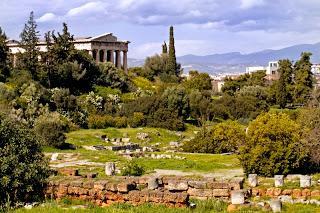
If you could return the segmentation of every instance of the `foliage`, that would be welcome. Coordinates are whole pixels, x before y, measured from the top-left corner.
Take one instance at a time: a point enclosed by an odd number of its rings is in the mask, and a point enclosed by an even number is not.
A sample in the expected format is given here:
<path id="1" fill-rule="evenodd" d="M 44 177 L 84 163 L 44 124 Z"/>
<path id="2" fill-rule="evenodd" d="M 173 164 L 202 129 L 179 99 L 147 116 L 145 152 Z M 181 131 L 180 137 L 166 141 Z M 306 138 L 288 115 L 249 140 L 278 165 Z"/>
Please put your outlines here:
<path id="1" fill-rule="evenodd" d="M 313 54 L 306 52 L 302 52 L 300 60 L 297 61 L 294 66 L 294 93 L 293 95 L 295 103 L 301 104 L 306 103 L 309 98 L 313 88 L 313 73 L 311 72 L 311 68 L 312 64 L 310 61 L 310 56 Z"/>
<path id="2" fill-rule="evenodd" d="M 292 96 L 291 91 L 293 83 L 293 81 L 292 77 L 293 73 L 292 64 L 290 60 L 286 59 L 287 60 L 280 60 L 279 63 L 279 67 L 278 72 L 280 73 L 280 77 L 279 80 L 277 84 L 277 104 L 279 104 L 281 108 L 284 108 L 287 104 L 292 102 Z"/>
<path id="3" fill-rule="evenodd" d="M 9 49 L 6 42 L 7 38 L 6 34 L 2 30 L 0 26 L 0 82 L 4 82 L 5 81 L 8 76 L 9 78 L 10 73 L 9 66 Z"/>
<path id="4" fill-rule="evenodd" d="M 184 86 L 188 89 L 193 89 L 202 91 L 205 90 L 211 90 L 212 88 L 211 79 L 208 73 L 200 73 L 197 71 L 190 71 L 189 74 L 189 78 L 185 81 L 183 82 Z"/>
<path id="5" fill-rule="evenodd" d="M 90 114 L 89 118 L 88 119 L 88 124 L 89 128 L 96 129 L 101 129 L 109 127 L 113 127 L 115 126 L 115 122 L 113 117 L 109 115 L 104 115 Z"/>
<path id="6" fill-rule="evenodd" d="M 261 115 L 249 124 L 247 136 L 248 139 L 242 148 L 241 146 L 239 158 L 246 174 L 253 173 L 270 177 L 276 174 L 303 173 L 308 169 L 309 162 L 308 153 L 301 141 L 302 130 L 301 126 L 290 119 L 288 115 L 281 113 L 267 113 Z"/>
<path id="7" fill-rule="evenodd" d="M 69 124 L 67 119 L 63 117 L 58 113 L 57 112 L 53 112 L 48 114 L 39 116 L 36 120 L 35 122 L 34 129 L 35 133 L 40 137 L 44 145 L 56 147 L 60 147 L 65 144 L 66 137 L 65 135 L 69 130 Z"/>
<path id="8" fill-rule="evenodd" d="M 9 206 L 14 206 L 21 202 L 33 202 L 38 200 L 43 197 L 43 192 L 49 172 L 48 165 L 42 153 L 41 147 L 39 142 L 36 138 L 35 134 L 25 127 L 21 125 L 16 121 L 8 120 L 1 117 L 0 120 L 0 189 L 0 209 Z"/>
<path id="9" fill-rule="evenodd" d="M 166 63 L 167 65 L 168 58 L 167 54 L 164 54 L 160 55 L 155 55 L 151 57 L 147 57 L 144 64 L 143 68 L 144 69 L 140 71 L 139 76 L 146 78 L 151 81 L 155 80 L 156 77 L 161 75 L 166 72 L 167 68 Z"/>
<path id="10" fill-rule="evenodd" d="M 135 161 L 133 159 L 132 161 L 128 161 L 126 164 L 126 165 L 122 171 L 122 175 L 125 176 L 142 176 L 145 172 L 144 168 Z"/>
<path id="11" fill-rule="evenodd" d="M 145 125 L 145 118 L 143 114 L 144 113 L 138 112 L 134 112 L 132 117 L 128 119 L 128 125 L 133 128 L 140 127 Z"/>
<path id="12" fill-rule="evenodd" d="M 169 45 L 169 49 L 167 65 L 167 74 L 171 75 L 172 76 L 179 76 L 180 74 L 180 69 L 177 63 L 176 59 L 175 48 L 174 31 L 173 26 L 170 27 Z"/>
<path id="13" fill-rule="evenodd" d="M 241 125 L 234 121 L 228 121 L 221 123 L 214 126 L 209 130 L 205 129 L 198 133 L 195 138 L 189 141 L 185 142 L 183 146 L 183 150 L 187 152 L 206 153 L 210 153 L 217 154 L 231 152 L 238 152 L 239 147 L 245 143 L 246 137 L 244 129 Z"/>
<path id="14" fill-rule="evenodd" d="M 37 25 L 34 19 L 34 15 L 31 11 L 28 22 L 26 23 L 22 32 L 20 35 L 21 40 L 20 43 L 20 47 L 25 50 L 25 52 L 21 54 L 20 59 L 21 63 L 21 67 L 29 71 L 34 79 L 36 79 L 37 71 L 39 64 L 38 60 L 38 56 L 40 55 L 39 51 L 39 47 L 37 47 L 37 44 L 39 40 L 38 36 L 39 32 L 38 30 L 37 32 Z"/>

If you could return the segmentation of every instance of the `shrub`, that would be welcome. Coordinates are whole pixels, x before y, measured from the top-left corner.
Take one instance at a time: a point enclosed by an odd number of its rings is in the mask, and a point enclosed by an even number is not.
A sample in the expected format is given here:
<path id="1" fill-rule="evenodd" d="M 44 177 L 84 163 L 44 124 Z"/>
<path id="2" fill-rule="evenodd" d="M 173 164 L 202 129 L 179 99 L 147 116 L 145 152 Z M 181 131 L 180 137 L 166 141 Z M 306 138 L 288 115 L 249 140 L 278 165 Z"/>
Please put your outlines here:
<path id="1" fill-rule="evenodd" d="M 127 117 L 115 117 L 114 120 L 114 127 L 119 128 L 123 128 L 127 127 Z"/>
<path id="2" fill-rule="evenodd" d="M 134 128 L 142 126 L 144 126 L 145 120 L 143 113 L 139 112 L 134 112 L 133 116 L 132 117 L 128 119 L 128 123 L 130 126 L 130 127 Z"/>
<path id="3" fill-rule="evenodd" d="M 36 119 L 34 129 L 37 135 L 42 139 L 44 144 L 47 145 L 51 146 L 58 147 L 62 146 L 65 142 L 66 137 L 65 133 L 69 131 L 69 125 L 67 119 L 63 118 L 59 113 L 55 112 L 54 113 L 50 113 L 46 115 L 42 115 L 40 116 Z"/>
<path id="4" fill-rule="evenodd" d="M 144 168 L 135 161 L 133 159 L 132 161 L 128 161 L 122 172 L 122 175 L 125 176 L 140 176 L 144 174 L 145 172 Z"/>
<path id="5" fill-rule="evenodd" d="M 42 153 L 40 144 L 33 132 L 20 125 L 15 122 L 0 118 L 0 194 L 0 211 L 7 206 L 14 206 L 18 203 L 23 202 L 30 202 L 39 201 L 39 199 L 43 198 L 43 193 L 47 176 L 48 178 L 49 172 L 48 165 Z"/>
<path id="6" fill-rule="evenodd" d="M 93 114 L 95 115 L 90 115 L 88 119 L 88 124 L 89 128 L 96 129 L 101 129 L 109 127 L 113 127 L 115 126 L 115 122 L 113 117 L 109 115 L 103 115 Z"/>
<path id="7" fill-rule="evenodd" d="M 289 116 L 283 113 L 268 113 L 258 116 L 256 120 L 252 121 L 249 126 L 247 135 L 248 139 L 244 146 L 241 147 L 239 158 L 246 174 L 253 173 L 270 177 L 276 174 L 303 173 L 307 171 L 309 163 L 308 151 L 301 142 L 302 129 L 300 125 L 299 125 L 289 118 Z"/>
<path id="8" fill-rule="evenodd" d="M 187 152 L 208 153 L 213 153 L 217 154 L 219 153 L 234 152 L 238 152 L 239 147 L 245 143 L 246 137 L 244 127 L 234 121 L 227 121 L 213 126 L 212 129 L 205 133 L 203 129 L 193 140 L 186 142 L 183 146 L 183 150 Z"/>

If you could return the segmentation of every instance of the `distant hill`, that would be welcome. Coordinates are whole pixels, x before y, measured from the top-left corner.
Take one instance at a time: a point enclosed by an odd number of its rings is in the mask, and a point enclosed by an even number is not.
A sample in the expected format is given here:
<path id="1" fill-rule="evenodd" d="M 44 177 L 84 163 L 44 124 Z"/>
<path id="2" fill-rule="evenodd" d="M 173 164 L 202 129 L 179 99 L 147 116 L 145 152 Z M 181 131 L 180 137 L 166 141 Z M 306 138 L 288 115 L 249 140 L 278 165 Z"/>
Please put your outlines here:
<path id="1" fill-rule="evenodd" d="M 284 59 L 289 59 L 293 61 L 297 60 L 300 56 L 301 52 L 309 52 L 313 53 L 312 57 L 311 59 L 313 63 L 320 63 L 320 42 L 315 44 L 305 44 L 297 45 L 277 50 L 265 50 L 258 52 L 247 54 L 242 54 L 239 52 L 234 52 L 222 54 L 215 54 L 203 56 L 192 55 L 188 55 L 182 56 L 177 58 L 178 62 L 181 63 L 186 73 L 190 70 L 195 69 L 203 72 L 207 72 L 211 74 L 224 73 L 228 72 L 229 73 L 241 72 L 245 71 L 245 66 L 266 66 L 269 61 Z M 129 65 L 139 66 L 143 64 L 143 60 L 129 59 Z"/>

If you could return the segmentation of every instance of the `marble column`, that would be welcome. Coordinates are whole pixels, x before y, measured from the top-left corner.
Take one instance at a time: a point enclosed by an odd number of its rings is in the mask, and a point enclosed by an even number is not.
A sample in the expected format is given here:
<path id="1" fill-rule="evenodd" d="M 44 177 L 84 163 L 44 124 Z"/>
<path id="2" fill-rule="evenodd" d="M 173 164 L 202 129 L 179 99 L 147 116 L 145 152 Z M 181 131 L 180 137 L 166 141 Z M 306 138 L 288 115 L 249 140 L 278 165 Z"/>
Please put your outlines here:
<path id="1" fill-rule="evenodd" d="M 116 50 L 116 67 L 120 69 L 121 69 L 121 55 L 119 50 Z"/>
<path id="2" fill-rule="evenodd" d="M 114 57 L 114 50 L 110 50 L 110 62 L 113 64 L 115 64 Z"/>
<path id="3" fill-rule="evenodd" d="M 127 65 L 128 67 L 127 62 L 127 51 L 123 51 L 123 68 L 126 74 L 128 70 L 128 69 Z"/>

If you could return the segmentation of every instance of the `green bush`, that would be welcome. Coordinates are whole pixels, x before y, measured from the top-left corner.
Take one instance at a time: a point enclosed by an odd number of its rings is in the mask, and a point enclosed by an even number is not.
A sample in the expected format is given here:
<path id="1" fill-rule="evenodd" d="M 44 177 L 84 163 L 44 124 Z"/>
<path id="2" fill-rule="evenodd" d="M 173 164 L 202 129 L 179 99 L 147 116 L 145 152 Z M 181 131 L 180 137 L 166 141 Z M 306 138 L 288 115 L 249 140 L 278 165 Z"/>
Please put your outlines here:
<path id="1" fill-rule="evenodd" d="M 239 158 L 246 174 L 253 173 L 270 177 L 276 174 L 281 174 L 285 175 L 291 173 L 304 173 L 308 170 L 310 163 L 308 151 L 301 141 L 302 129 L 300 125 L 291 120 L 287 114 L 281 113 L 267 113 L 259 116 L 249 124 L 247 136 L 248 140 L 241 148 Z"/>
<path id="2" fill-rule="evenodd" d="M 127 117 L 115 117 L 114 120 L 114 127 L 119 128 L 123 128 L 127 127 Z"/>
<path id="3" fill-rule="evenodd" d="M 123 170 L 122 173 L 123 176 L 140 176 L 144 174 L 145 173 L 145 169 L 143 167 L 133 160 L 132 161 L 128 161 L 126 164 L 126 165 Z"/>
<path id="4" fill-rule="evenodd" d="M 239 124 L 235 121 L 228 121 L 221 123 L 214 126 L 207 132 L 202 131 L 196 135 L 196 137 L 192 140 L 185 142 L 183 146 L 183 150 L 187 152 L 206 153 L 212 153 L 217 154 L 231 152 L 238 152 L 239 147 L 245 143 L 246 138 L 245 131 L 244 127 Z"/>
<path id="5" fill-rule="evenodd" d="M 132 117 L 128 119 L 128 123 L 130 126 L 130 127 L 134 128 L 142 126 L 144 126 L 145 120 L 143 113 L 139 112 L 134 112 L 133 116 Z"/>
<path id="6" fill-rule="evenodd" d="M 34 129 L 36 133 L 42 140 L 45 145 L 54 146 L 54 147 L 58 147 L 62 146 L 65 142 L 66 138 L 65 133 L 69 132 L 69 124 L 67 119 L 63 117 L 58 113 L 57 112 L 53 112 L 46 115 L 42 115 L 40 116 L 36 119 Z"/>
<path id="7" fill-rule="evenodd" d="M 7 120 L 0 117 L 0 211 L 7 207 L 14 206 L 19 203 L 39 201 L 43 196 L 44 188 L 46 183 L 46 179 L 49 175 L 49 168 L 41 149 L 41 145 L 34 133 L 30 130 L 14 121 Z"/>
<path id="8" fill-rule="evenodd" d="M 101 115 L 93 114 L 95 115 L 90 115 L 88 119 L 88 124 L 89 128 L 94 129 L 103 129 L 109 127 L 113 127 L 115 126 L 115 122 L 113 117 L 109 115 Z"/>

